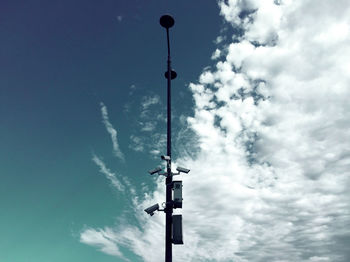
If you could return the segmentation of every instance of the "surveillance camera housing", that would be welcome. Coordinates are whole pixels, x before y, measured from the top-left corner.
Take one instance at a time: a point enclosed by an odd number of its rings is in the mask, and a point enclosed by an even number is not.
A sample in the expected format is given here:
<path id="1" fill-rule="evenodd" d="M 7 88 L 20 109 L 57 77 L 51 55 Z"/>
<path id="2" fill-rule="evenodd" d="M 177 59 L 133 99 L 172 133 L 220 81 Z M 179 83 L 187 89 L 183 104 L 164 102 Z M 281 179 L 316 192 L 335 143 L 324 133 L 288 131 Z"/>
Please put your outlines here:
<path id="1" fill-rule="evenodd" d="M 179 172 L 186 173 L 186 174 L 190 172 L 190 169 L 185 168 L 181 167 L 177 167 L 176 171 L 177 170 Z"/>
<path id="2" fill-rule="evenodd" d="M 154 205 L 145 209 L 144 211 L 151 216 L 153 216 L 155 211 L 159 210 L 159 205 L 158 203 Z"/>
<path id="3" fill-rule="evenodd" d="M 173 189 L 173 206 L 175 209 L 178 208 L 182 208 L 182 200 L 183 202 L 182 193 L 182 181 L 173 181 L 172 187 Z"/>
<path id="4" fill-rule="evenodd" d="M 166 156 L 162 155 L 161 158 L 163 160 L 170 161 L 171 160 L 170 156 Z"/>
<path id="5" fill-rule="evenodd" d="M 156 168 L 147 172 L 150 172 L 148 173 L 152 175 L 161 171 L 162 169 L 159 167 Z"/>

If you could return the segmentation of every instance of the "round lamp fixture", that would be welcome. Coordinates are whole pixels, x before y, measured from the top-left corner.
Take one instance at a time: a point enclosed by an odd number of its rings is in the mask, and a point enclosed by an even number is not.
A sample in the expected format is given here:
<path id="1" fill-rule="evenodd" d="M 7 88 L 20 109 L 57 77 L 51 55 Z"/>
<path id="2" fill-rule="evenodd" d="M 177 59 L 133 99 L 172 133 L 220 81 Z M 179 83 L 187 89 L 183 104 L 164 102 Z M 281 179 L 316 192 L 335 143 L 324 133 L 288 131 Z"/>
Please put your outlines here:
<path id="1" fill-rule="evenodd" d="M 167 29 L 173 26 L 174 24 L 174 20 L 172 16 L 168 15 L 163 15 L 160 19 L 160 23 L 162 27 L 167 28 Z"/>

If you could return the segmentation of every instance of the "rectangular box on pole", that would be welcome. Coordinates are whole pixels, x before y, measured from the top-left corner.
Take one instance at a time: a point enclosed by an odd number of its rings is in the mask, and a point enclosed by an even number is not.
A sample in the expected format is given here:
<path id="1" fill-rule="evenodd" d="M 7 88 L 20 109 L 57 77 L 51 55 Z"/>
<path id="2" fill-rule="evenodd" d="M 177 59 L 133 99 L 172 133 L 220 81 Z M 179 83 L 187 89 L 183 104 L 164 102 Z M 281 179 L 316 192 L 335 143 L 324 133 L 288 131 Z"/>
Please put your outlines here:
<path id="1" fill-rule="evenodd" d="M 182 181 L 173 181 L 173 194 L 174 208 L 182 208 Z"/>
<path id="2" fill-rule="evenodd" d="M 180 245 L 184 244 L 183 242 L 182 225 L 182 215 L 173 215 L 172 232 L 172 240 L 173 244 L 180 244 Z"/>

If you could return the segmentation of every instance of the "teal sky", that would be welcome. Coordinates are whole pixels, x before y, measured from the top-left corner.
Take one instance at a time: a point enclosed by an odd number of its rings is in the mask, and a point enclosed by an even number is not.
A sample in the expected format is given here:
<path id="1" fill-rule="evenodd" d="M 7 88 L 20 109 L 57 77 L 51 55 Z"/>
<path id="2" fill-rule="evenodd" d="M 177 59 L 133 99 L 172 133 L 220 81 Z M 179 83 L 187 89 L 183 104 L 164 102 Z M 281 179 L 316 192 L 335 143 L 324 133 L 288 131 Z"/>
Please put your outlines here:
<path id="1" fill-rule="evenodd" d="M 165 113 L 166 82 L 163 76 L 166 66 L 166 51 L 165 32 L 158 22 L 161 15 L 169 13 L 174 16 L 176 23 L 171 33 L 173 67 L 179 75 L 173 85 L 174 129 L 179 125 L 179 116 L 192 114 L 192 97 L 187 84 L 196 80 L 205 66 L 209 64 L 222 23 L 216 1 L 182 1 L 37 1 L 4 1 L 0 5 L 0 160 L 0 208 L 0 261 L 23 262 L 101 261 L 121 261 L 79 241 L 81 231 L 88 227 L 100 227 L 117 224 L 119 219 L 131 219 L 129 212 L 130 200 L 127 195 L 116 191 L 92 160 L 93 155 L 100 157 L 112 172 L 125 176 L 135 188 L 137 193 L 142 186 L 154 187 L 154 181 L 147 174 L 147 170 L 159 164 L 159 160 L 145 150 L 141 152 L 133 150 L 130 136 L 144 136 L 140 129 L 141 105 L 145 98 L 159 95 L 161 101 L 157 111 Z M 108 108 L 109 120 L 118 131 L 119 146 L 125 157 L 125 163 L 114 156 L 111 140 L 102 121 L 100 102 Z M 129 250 L 124 254 L 133 261 L 139 261 Z M 157 126 L 156 132 L 165 132 L 165 121 L 163 126 Z"/>
<path id="2" fill-rule="evenodd" d="M 172 83 L 172 167 L 182 166 L 192 170 L 189 174 L 175 177 L 183 182 L 183 208 L 173 211 L 183 217 L 184 245 L 173 245 L 173 261 L 212 262 L 259 262 L 263 261 L 314 262 L 348 262 L 350 237 L 350 108 L 348 99 L 350 95 L 350 6 L 346 0 L 332 2 L 325 0 L 272 0 L 162 1 L 158 0 L 46 1 L 16 1 L 2 0 L 0 7 L 0 262 L 104 262 L 131 261 L 164 262 L 164 213 L 159 211 L 150 218 L 144 211 L 146 207 L 164 202 L 164 177 L 149 176 L 148 171 L 162 164 L 159 156 L 166 152 L 166 81 L 165 76 L 167 53 L 165 30 L 159 24 L 159 17 L 168 13 L 175 17 L 175 25 L 171 30 L 172 65 L 179 75 Z"/>

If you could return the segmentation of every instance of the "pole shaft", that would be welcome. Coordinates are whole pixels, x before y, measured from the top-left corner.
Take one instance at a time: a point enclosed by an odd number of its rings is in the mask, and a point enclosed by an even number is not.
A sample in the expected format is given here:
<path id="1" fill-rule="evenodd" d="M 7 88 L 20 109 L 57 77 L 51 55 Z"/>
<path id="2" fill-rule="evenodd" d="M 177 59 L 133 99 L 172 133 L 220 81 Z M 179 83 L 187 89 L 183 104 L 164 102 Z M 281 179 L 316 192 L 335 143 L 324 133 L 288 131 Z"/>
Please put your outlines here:
<path id="1" fill-rule="evenodd" d="M 168 73 L 167 82 L 167 154 L 170 158 L 167 168 L 167 173 L 168 175 L 166 179 L 166 232 L 165 237 L 166 239 L 165 259 L 166 262 L 172 262 L 172 215 L 173 211 L 172 198 L 172 187 L 171 164 L 171 68 L 170 47 L 169 34 L 169 30 L 167 27 L 167 36 L 168 52 L 167 69 Z"/>

